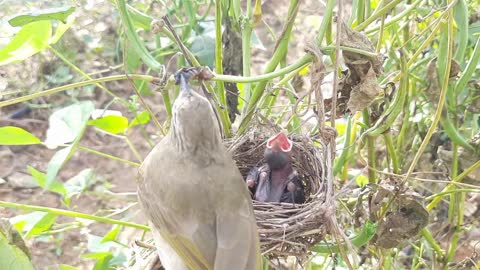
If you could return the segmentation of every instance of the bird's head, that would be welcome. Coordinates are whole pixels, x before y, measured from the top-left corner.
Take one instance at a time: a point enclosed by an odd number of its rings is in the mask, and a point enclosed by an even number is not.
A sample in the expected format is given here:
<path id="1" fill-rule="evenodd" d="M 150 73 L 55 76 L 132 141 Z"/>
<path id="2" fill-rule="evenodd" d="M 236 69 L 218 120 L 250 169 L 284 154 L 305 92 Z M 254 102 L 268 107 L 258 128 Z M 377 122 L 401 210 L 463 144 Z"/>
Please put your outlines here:
<path id="1" fill-rule="evenodd" d="M 276 135 L 268 139 L 267 141 L 265 153 L 265 158 L 271 169 L 277 169 L 281 168 L 287 164 L 291 162 L 291 150 L 293 145 L 292 141 L 288 139 L 284 133 L 281 132 Z"/>
<path id="2" fill-rule="evenodd" d="M 176 83 L 180 85 L 180 91 L 179 95 L 175 101 L 173 106 L 171 124 L 171 135 L 178 145 L 180 149 L 185 150 L 196 151 L 199 149 L 211 149 L 216 147 L 221 144 L 220 132 L 213 109 L 207 99 L 194 91 L 188 83 L 189 79 L 196 75 L 196 70 L 192 69 L 182 69 L 175 75 Z"/>

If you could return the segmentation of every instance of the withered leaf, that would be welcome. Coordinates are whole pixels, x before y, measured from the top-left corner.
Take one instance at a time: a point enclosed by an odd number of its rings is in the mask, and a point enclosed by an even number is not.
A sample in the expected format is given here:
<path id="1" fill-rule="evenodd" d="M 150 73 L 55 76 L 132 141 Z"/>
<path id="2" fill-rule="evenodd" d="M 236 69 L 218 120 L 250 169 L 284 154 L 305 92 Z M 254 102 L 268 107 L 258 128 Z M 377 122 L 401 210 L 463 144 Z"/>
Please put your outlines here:
<path id="1" fill-rule="evenodd" d="M 347 105 L 349 110 L 353 113 L 360 111 L 369 106 L 373 101 L 379 94 L 382 88 L 378 85 L 376 74 L 372 68 L 370 68 L 365 76 L 357 85 L 353 86 Z"/>
<path id="2" fill-rule="evenodd" d="M 373 44 L 366 35 L 362 33 L 349 28 L 344 22 L 341 29 L 340 38 L 340 45 L 347 47 L 358 49 L 372 53 L 376 53 L 376 50 Z M 342 53 L 346 64 L 350 69 L 352 64 L 359 64 L 358 60 L 364 60 L 365 63 L 369 62 L 377 75 L 381 73 L 382 69 L 383 57 L 379 55 L 376 57 L 371 57 L 364 55 L 344 50 Z"/>

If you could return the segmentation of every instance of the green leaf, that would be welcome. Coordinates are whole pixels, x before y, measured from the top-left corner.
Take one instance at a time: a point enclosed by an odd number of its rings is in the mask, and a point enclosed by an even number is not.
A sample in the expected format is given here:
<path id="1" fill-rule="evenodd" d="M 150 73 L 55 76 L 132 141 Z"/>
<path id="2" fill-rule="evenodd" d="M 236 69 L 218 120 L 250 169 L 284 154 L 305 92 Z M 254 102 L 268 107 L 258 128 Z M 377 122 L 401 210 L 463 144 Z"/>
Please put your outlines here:
<path id="1" fill-rule="evenodd" d="M 58 42 L 58 41 L 68 29 L 72 26 L 75 21 L 75 17 L 73 16 L 70 17 L 69 16 L 66 22 L 67 23 L 60 22 L 56 28 L 55 33 L 51 38 L 49 42 L 50 44 L 54 44 Z"/>
<path id="2" fill-rule="evenodd" d="M 45 20 L 58 20 L 62 22 L 66 22 L 67 17 L 74 12 L 75 8 L 76 7 L 68 6 L 66 7 L 52 8 L 40 10 L 36 10 L 32 12 L 29 12 L 18 15 L 8 21 L 11 26 L 15 27 L 19 26 L 23 26 L 32 22 L 40 21 Z"/>
<path id="3" fill-rule="evenodd" d="M 148 123 L 150 120 L 150 116 L 148 112 L 149 111 L 144 111 L 140 113 L 132 120 L 133 121 L 129 124 L 128 128 L 130 128 L 137 125 L 142 125 Z"/>
<path id="4" fill-rule="evenodd" d="M 57 215 L 50 213 L 43 212 L 39 212 L 35 211 L 28 214 L 16 216 L 10 219 L 10 221 L 17 230 L 22 231 L 26 231 L 25 237 L 29 237 L 35 235 L 36 235 L 49 229 L 56 219 Z"/>
<path id="5" fill-rule="evenodd" d="M 58 151 L 54 155 L 49 162 L 47 166 L 47 168 L 45 188 L 50 189 L 53 184 L 56 177 L 58 173 L 63 166 L 73 154 L 75 149 L 72 144 L 69 146 L 64 148 Z"/>
<path id="6" fill-rule="evenodd" d="M 0 127 L 0 145 L 28 145 L 37 144 L 41 143 L 40 139 L 36 137 L 36 136 L 21 128 L 11 126 L 7 126 L 5 127 Z"/>
<path id="7" fill-rule="evenodd" d="M 0 269 L 17 270 L 33 270 L 35 269 L 30 261 L 28 257 L 21 249 L 14 245 L 10 243 L 8 239 L 4 233 L 0 231 Z"/>
<path id="8" fill-rule="evenodd" d="M 109 267 L 109 263 L 113 256 L 111 252 L 97 252 L 99 253 L 95 253 L 82 255 L 82 257 L 86 258 L 95 259 L 97 260 L 94 266 L 93 270 L 105 270 L 110 269 Z"/>
<path id="9" fill-rule="evenodd" d="M 52 34 L 52 26 L 50 21 L 38 21 L 25 25 L 5 47 L 0 50 L 0 66 L 21 61 L 45 49 L 48 45 L 49 40 Z"/>
<path id="10" fill-rule="evenodd" d="M 69 199 L 74 196 L 80 194 L 92 186 L 96 181 L 95 175 L 93 169 L 88 168 L 90 169 L 85 169 L 83 170 L 75 176 L 65 182 L 64 186 L 66 190 L 66 198 Z"/>
<path id="11" fill-rule="evenodd" d="M 87 248 L 89 252 L 95 253 L 108 252 L 112 247 L 116 247 L 120 245 L 114 242 L 106 242 L 102 243 L 102 237 L 96 236 L 97 235 L 88 234 L 87 239 Z"/>
<path id="12" fill-rule="evenodd" d="M 109 115 L 98 119 L 92 120 L 91 119 L 88 123 L 89 125 L 93 125 L 98 128 L 108 132 L 111 133 L 116 134 L 125 132 L 128 126 L 128 120 L 126 117 L 113 115 Z"/>
<path id="13" fill-rule="evenodd" d="M 200 63 L 200 64 L 204 66 L 208 66 L 213 69 L 215 57 L 215 41 L 214 37 L 206 34 L 201 34 L 203 35 L 196 36 L 192 42 L 189 48 Z"/>
<path id="14" fill-rule="evenodd" d="M 117 225 L 113 225 L 112 229 L 101 239 L 100 243 L 103 243 L 111 241 L 115 241 L 122 227 L 122 226 Z"/>
<path id="15" fill-rule="evenodd" d="M 47 131 L 47 140 L 44 142 L 49 146 L 58 146 L 61 142 L 74 140 L 73 144 L 57 152 L 50 161 L 47 167 L 47 174 L 46 187 L 49 188 L 54 181 L 59 171 L 75 152 L 85 130 L 88 120 L 94 109 L 94 104 L 90 101 L 85 101 L 76 103 L 60 110 L 51 115 L 49 119 L 50 123 L 49 129 Z M 68 134 L 60 133 L 60 132 L 65 132 Z"/>
<path id="16" fill-rule="evenodd" d="M 142 63 L 140 57 L 133 46 L 127 40 L 124 44 L 125 48 L 125 56 L 124 54 L 125 62 L 126 66 L 129 73 L 137 73 L 138 69 Z M 136 79 L 138 80 L 133 80 L 135 86 L 142 95 L 152 95 L 152 93 L 149 88 L 147 83 L 144 80 L 140 80 Z"/>
<path id="17" fill-rule="evenodd" d="M 83 101 L 71 105 L 56 111 L 49 118 L 49 129 L 48 127 L 45 143 L 50 148 L 54 148 L 73 141 L 81 135 L 86 125 L 91 114 L 94 110 L 94 103 L 90 101 Z"/>
<path id="18" fill-rule="evenodd" d="M 52 213 L 43 213 L 41 214 L 46 214 L 39 221 L 35 223 L 33 227 L 29 230 L 28 231 L 25 236 L 27 238 L 41 233 L 49 229 L 55 221 L 57 217 L 58 216 Z"/>
<path id="19" fill-rule="evenodd" d="M 54 180 L 50 187 L 47 187 L 46 182 L 46 178 L 47 180 L 46 174 L 45 174 L 30 166 L 26 166 L 29 172 L 37 183 L 38 183 L 38 185 L 45 189 L 49 190 L 49 191 L 57 193 L 63 196 L 65 196 L 67 191 L 66 190 L 63 184 L 57 180 Z"/>

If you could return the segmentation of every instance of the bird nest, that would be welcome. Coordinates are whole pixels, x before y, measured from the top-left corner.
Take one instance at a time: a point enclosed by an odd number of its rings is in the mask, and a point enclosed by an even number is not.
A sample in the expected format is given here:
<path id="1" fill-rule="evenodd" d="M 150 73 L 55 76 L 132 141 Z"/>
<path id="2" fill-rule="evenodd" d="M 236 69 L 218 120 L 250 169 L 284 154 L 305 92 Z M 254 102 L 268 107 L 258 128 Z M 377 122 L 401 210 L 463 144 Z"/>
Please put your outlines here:
<path id="1" fill-rule="evenodd" d="M 330 155 L 326 154 L 328 150 L 326 145 L 318 139 L 299 135 L 289 136 L 293 142 L 292 155 L 293 164 L 304 187 L 306 201 L 302 204 L 278 203 L 253 201 L 254 210 L 260 237 L 262 254 L 270 258 L 292 256 L 300 258 L 310 255 L 309 248 L 323 240 L 325 235 L 328 231 L 326 225 L 334 215 L 333 196 L 327 195 L 332 193 L 332 189 L 327 180 L 329 176 L 328 171 L 332 171 L 326 160 Z M 245 135 L 225 141 L 244 179 L 251 169 L 265 163 L 264 158 L 265 145 L 269 134 L 252 132 Z"/>

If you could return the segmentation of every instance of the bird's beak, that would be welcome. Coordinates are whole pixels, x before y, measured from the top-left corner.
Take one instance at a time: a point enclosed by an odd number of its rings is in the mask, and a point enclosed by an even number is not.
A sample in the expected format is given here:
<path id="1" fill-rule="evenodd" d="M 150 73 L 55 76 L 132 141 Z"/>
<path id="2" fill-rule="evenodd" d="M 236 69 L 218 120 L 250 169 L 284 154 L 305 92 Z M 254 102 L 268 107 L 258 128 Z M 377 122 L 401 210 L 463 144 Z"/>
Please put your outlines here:
<path id="1" fill-rule="evenodd" d="M 290 140 L 288 138 L 283 132 L 281 132 L 276 135 L 272 137 L 267 140 L 267 148 L 271 149 L 275 147 L 279 147 L 281 151 L 286 152 L 290 152 L 292 148 L 293 144 L 294 143 Z"/>

